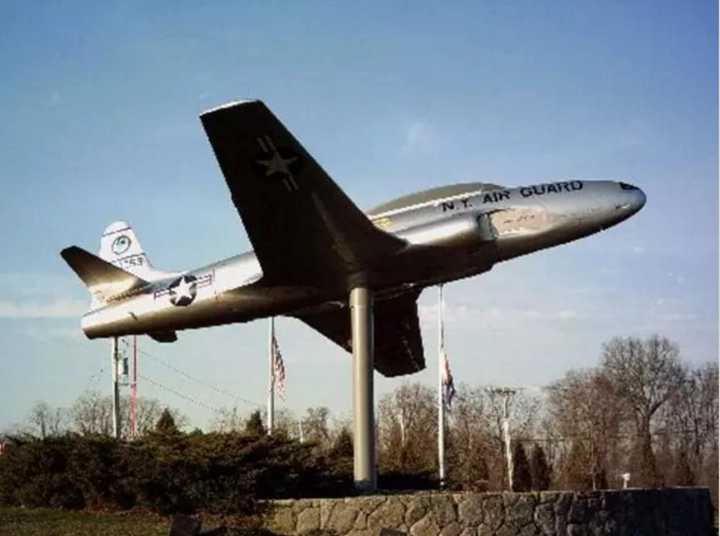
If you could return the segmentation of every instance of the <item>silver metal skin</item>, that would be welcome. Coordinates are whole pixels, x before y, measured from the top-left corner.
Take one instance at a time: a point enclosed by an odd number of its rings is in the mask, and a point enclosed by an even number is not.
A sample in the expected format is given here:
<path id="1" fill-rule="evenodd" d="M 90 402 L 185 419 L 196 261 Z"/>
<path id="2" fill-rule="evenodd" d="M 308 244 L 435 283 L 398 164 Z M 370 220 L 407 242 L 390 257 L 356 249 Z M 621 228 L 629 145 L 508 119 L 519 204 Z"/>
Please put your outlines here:
<path id="1" fill-rule="evenodd" d="M 375 292 L 391 293 L 412 287 L 425 287 L 489 271 L 494 264 L 600 232 L 629 218 L 645 205 L 646 196 L 639 188 L 624 189 L 619 182 L 573 180 L 500 190 L 472 191 L 478 185 L 468 185 L 468 193 L 382 213 L 370 213 L 371 220 L 380 228 L 406 241 L 408 246 L 394 257 L 386 259 L 384 273 L 374 281 Z M 173 304 L 167 291 L 178 275 L 150 282 L 132 295 L 90 311 L 83 316 L 80 326 L 90 339 L 171 330 L 180 330 L 247 321 L 279 314 L 291 314 L 311 306 L 345 300 L 345 291 L 334 292 L 320 287 L 256 288 L 253 284 L 262 279 L 263 273 L 255 254 L 248 252 L 208 266 L 182 273 L 200 280 L 212 280 L 211 284 L 197 287 L 197 294 L 191 306 L 179 307 Z"/>
<path id="2" fill-rule="evenodd" d="M 374 406 L 373 385 L 373 354 L 374 350 L 373 335 L 373 295 L 367 288 L 357 287 L 350 292 L 350 307 L 353 347 L 353 392 L 354 438 L 353 442 L 354 458 L 354 475 L 355 487 L 362 491 L 376 490 Z"/>

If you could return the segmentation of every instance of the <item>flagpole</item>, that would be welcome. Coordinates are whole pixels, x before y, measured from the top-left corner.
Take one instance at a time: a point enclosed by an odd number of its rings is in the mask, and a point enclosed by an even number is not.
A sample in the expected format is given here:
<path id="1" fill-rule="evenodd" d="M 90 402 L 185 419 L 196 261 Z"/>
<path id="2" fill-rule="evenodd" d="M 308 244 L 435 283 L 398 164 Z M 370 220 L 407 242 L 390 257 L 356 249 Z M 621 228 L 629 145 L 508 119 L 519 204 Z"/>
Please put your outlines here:
<path id="1" fill-rule="evenodd" d="M 274 317 L 270 317 L 269 322 L 268 358 L 269 360 L 269 381 L 268 394 L 267 411 L 268 415 L 267 424 L 267 434 L 272 436 L 274 425 L 274 397 L 275 385 L 274 362 Z"/>
<path id="2" fill-rule="evenodd" d="M 441 283 L 439 289 L 438 312 L 438 462 L 440 486 L 444 488 L 446 479 L 445 468 L 445 407 L 443 387 L 444 355 L 444 309 L 443 286 Z"/>

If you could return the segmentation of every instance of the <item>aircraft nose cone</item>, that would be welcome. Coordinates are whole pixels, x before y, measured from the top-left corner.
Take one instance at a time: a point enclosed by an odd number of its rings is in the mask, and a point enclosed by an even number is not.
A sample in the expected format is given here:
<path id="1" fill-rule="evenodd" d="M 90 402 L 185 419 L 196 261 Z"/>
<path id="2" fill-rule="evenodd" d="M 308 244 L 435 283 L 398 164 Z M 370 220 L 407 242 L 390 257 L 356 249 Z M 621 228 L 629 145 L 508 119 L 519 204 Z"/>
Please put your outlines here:
<path id="1" fill-rule="evenodd" d="M 645 193 L 640 189 L 639 188 L 636 194 L 636 201 L 635 201 L 637 208 L 638 211 L 643 208 L 646 203 L 647 198 Z"/>
<path id="2" fill-rule="evenodd" d="M 619 184 L 626 200 L 626 207 L 631 210 L 633 214 L 637 212 L 643 208 L 647 199 L 645 193 L 639 188 L 633 185 L 621 182 Z"/>
<path id="3" fill-rule="evenodd" d="M 630 212 L 632 215 L 640 211 L 640 209 L 644 207 L 647 200 L 645 193 L 639 188 L 627 193 L 629 198 Z"/>

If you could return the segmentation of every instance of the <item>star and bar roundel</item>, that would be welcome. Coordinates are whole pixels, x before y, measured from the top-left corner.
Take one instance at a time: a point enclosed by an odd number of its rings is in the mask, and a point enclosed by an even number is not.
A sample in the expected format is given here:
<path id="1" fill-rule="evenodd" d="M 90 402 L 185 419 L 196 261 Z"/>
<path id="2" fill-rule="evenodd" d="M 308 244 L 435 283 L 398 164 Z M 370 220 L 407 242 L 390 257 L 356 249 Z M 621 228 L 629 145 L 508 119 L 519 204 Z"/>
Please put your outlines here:
<path id="1" fill-rule="evenodd" d="M 198 277 L 187 274 L 174 279 L 165 289 L 158 290 L 154 294 L 155 299 L 168 295 L 172 304 L 176 306 L 188 306 L 196 299 L 198 288 L 208 286 L 212 284 L 212 274 L 206 274 Z"/>
<path id="2" fill-rule="evenodd" d="M 268 135 L 256 138 L 261 153 L 255 162 L 259 174 L 263 177 L 281 180 L 288 192 L 298 191 L 300 189 L 295 177 L 301 166 L 301 159 L 295 152 L 283 147 L 277 147 Z"/>

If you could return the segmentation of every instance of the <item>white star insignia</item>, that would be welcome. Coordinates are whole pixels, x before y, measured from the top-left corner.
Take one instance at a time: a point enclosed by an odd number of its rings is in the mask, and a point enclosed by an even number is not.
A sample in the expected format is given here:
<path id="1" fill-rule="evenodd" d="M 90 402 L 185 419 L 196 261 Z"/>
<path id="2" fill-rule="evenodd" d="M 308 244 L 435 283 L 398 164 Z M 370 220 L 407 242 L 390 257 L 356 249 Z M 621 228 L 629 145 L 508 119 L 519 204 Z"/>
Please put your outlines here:
<path id="1" fill-rule="evenodd" d="M 276 150 L 270 159 L 266 160 L 258 160 L 257 163 L 266 167 L 265 173 L 265 177 L 278 173 L 292 177 L 292 174 L 289 168 L 289 165 L 296 161 L 298 157 L 283 158 Z"/>
<path id="2" fill-rule="evenodd" d="M 177 298 L 182 298 L 186 297 L 188 298 L 192 298 L 191 291 L 191 286 L 185 278 L 183 277 L 178 285 L 175 290 Z"/>
<path id="3" fill-rule="evenodd" d="M 180 302 L 187 301 L 187 305 L 194 300 L 194 296 L 193 292 L 194 288 L 194 282 L 189 280 L 183 276 L 175 287 L 171 288 L 171 296 L 174 304 L 180 304 Z"/>
<path id="4" fill-rule="evenodd" d="M 284 158 L 276 147 L 270 136 L 257 137 L 257 142 L 261 150 L 269 158 L 254 160 L 258 164 L 264 166 L 264 176 L 269 177 L 276 174 L 280 175 L 285 188 L 290 192 L 299 190 L 298 185 L 289 166 L 299 160 L 299 156 L 291 156 Z"/>

